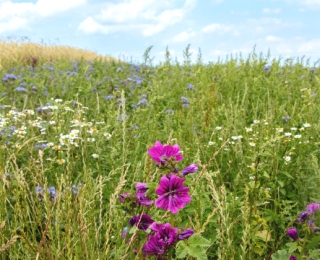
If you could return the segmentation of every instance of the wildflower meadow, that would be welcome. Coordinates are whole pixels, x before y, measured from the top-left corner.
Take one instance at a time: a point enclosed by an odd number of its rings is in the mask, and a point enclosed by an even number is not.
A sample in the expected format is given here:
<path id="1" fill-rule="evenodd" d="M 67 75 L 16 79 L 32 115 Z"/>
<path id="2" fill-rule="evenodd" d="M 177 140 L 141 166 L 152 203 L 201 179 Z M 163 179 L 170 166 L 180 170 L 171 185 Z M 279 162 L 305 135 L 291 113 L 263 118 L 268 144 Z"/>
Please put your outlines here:
<path id="1" fill-rule="evenodd" d="M 303 58 L 290 59 L 276 58 L 253 52 L 245 59 L 241 55 L 205 64 L 200 53 L 191 55 L 189 45 L 184 52 L 184 61 L 174 60 L 168 48 L 162 62 L 154 66 L 152 58 L 152 48 L 147 49 L 140 63 L 114 59 L 85 58 L 43 59 L 35 53 L 16 56 L 15 61 L 1 63 L 0 72 L 0 259 L 113 259 L 117 260 L 152 259 L 209 259 L 246 260 L 269 259 L 273 260 L 320 259 L 320 175 L 319 160 L 320 156 L 319 121 L 320 69 Z"/>

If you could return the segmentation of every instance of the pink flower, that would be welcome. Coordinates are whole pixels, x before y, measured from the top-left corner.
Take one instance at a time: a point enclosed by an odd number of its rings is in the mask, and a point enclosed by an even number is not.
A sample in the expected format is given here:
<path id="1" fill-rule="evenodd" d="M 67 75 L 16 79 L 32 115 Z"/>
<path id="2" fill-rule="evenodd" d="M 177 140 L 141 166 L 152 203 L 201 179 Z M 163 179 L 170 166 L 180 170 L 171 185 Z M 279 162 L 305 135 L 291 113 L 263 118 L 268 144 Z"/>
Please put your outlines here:
<path id="1" fill-rule="evenodd" d="M 150 206 L 153 202 L 150 200 L 148 196 L 146 196 L 146 193 L 148 189 L 146 186 L 148 185 L 145 183 L 138 182 L 136 185 L 137 193 L 136 195 L 138 204 L 146 206 Z"/>
<path id="2" fill-rule="evenodd" d="M 182 154 L 179 154 L 180 150 L 180 147 L 176 144 L 172 146 L 170 145 L 163 146 L 160 141 L 156 141 L 154 147 L 150 148 L 148 151 L 149 154 L 155 162 L 162 164 L 165 164 L 167 160 L 171 158 L 175 158 L 176 162 L 178 162 L 182 160 L 183 156 Z"/>
<path id="3" fill-rule="evenodd" d="M 179 208 L 184 208 L 186 203 L 192 202 L 188 193 L 189 189 L 188 187 L 183 187 L 183 183 L 185 179 L 172 174 L 167 176 L 161 177 L 160 183 L 156 190 L 156 194 L 160 196 L 155 202 L 155 206 L 162 209 L 171 211 L 174 215 L 178 212 Z"/>

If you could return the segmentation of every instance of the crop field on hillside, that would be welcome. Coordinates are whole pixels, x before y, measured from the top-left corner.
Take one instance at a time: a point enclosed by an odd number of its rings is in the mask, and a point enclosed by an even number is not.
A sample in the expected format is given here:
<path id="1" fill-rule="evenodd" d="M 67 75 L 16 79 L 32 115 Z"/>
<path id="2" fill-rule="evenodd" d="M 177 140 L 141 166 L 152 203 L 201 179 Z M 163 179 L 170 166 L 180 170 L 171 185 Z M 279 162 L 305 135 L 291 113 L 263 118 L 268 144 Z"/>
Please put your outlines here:
<path id="1" fill-rule="evenodd" d="M 162 63 L 153 66 L 149 48 L 145 53 L 143 62 L 136 64 L 115 60 L 62 60 L 44 61 L 37 57 L 22 59 L 14 64 L 3 64 L 0 73 L 0 259 L 221 259 L 271 259 L 275 260 L 320 259 L 320 221 L 319 214 L 320 156 L 319 121 L 320 69 L 300 60 L 273 59 L 253 53 L 246 59 L 239 57 L 207 64 L 202 63 L 200 53 L 197 62 L 191 62 L 188 47 L 184 53 L 185 61 L 173 61 L 168 50 Z"/>

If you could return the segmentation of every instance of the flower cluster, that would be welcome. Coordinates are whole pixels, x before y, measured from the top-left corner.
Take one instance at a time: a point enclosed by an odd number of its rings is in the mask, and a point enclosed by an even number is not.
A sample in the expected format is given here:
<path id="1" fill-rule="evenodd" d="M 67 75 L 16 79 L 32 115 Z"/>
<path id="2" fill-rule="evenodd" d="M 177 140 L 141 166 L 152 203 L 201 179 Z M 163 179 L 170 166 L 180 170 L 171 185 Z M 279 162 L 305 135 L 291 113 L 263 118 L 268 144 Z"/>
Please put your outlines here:
<path id="1" fill-rule="evenodd" d="M 126 192 L 120 195 L 120 203 L 122 203 L 126 211 L 130 211 L 134 208 L 140 205 L 149 207 L 153 204 L 158 208 L 169 211 L 173 214 L 177 214 L 179 210 L 184 208 L 186 204 L 191 202 L 191 198 L 189 194 L 189 187 L 184 186 L 185 176 L 189 174 L 194 173 L 198 170 L 197 164 L 192 164 L 180 171 L 177 167 L 177 163 L 184 159 L 177 144 L 173 145 L 164 145 L 160 142 L 156 141 L 154 146 L 148 150 L 148 153 L 155 162 L 157 167 L 161 170 L 162 176 L 158 185 L 153 192 L 156 194 L 149 194 L 152 189 L 150 184 L 139 182 L 136 185 L 136 194 Z M 135 226 L 139 230 L 146 231 L 148 239 L 142 249 L 144 256 L 157 255 L 164 255 L 172 245 L 181 240 L 184 240 L 194 234 L 194 230 L 181 228 L 172 227 L 170 223 L 161 224 L 155 221 L 147 214 L 139 214 L 130 218 L 129 222 L 130 226 Z M 126 236 L 127 231 L 122 231 L 122 237 Z M 159 196 L 152 202 L 152 197 Z"/>
<path id="2" fill-rule="evenodd" d="M 312 232 L 312 233 L 316 232 L 320 232 L 320 228 L 315 226 L 314 223 L 315 219 L 314 218 L 315 213 L 317 212 L 320 207 L 320 203 L 315 202 L 310 204 L 306 205 L 306 210 L 301 212 L 299 216 L 296 220 L 299 223 L 303 224 L 305 223 L 307 228 L 308 226 Z M 298 230 L 297 229 L 292 227 L 287 230 L 286 233 L 289 237 L 298 243 L 300 243 L 301 242 L 304 246 L 305 242 L 301 241 L 299 238 Z M 291 260 L 292 259 L 293 260 L 297 259 L 296 256 L 292 255 L 291 254 L 290 259 Z M 303 240 L 307 238 L 303 238 L 302 240 Z"/>

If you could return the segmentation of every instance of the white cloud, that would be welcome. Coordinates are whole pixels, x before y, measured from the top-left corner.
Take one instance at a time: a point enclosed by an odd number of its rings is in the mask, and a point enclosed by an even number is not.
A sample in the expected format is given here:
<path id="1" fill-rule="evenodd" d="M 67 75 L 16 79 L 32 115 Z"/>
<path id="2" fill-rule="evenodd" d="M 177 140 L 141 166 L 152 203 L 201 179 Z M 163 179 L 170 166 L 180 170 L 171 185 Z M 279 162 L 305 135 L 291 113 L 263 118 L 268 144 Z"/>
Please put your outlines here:
<path id="1" fill-rule="evenodd" d="M 88 17 L 78 26 L 78 30 L 80 30 L 84 32 L 89 34 L 96 33 L 108 34 L 116 32 L 126 32 L 131 31 L 135 29 L 139 26 L 142 28 L 146 27 L 143 25 L 130 25 L 123 24 L 107 25 L 103 25 L 97 22 L 94 18 L 90 17 Z"/>
<path id="2" fill-rule="evenodd" d="M 188 31 L 184 31 L 176 35 L 172 40 L 172 42 L 176 42 L 174 43 L 181 42 L 186 42 L 190 39 L 194 38 L 196 36 L 196 32 L 195 32 L 191 29 L 186 30 Z"/>
<path id="3" fill-rule="evenodd" d="M 35 12 L 35 5 L 31 3 L 13 3 L 9 1 L 5 2 L 0 4 L 0 20 L 2 20 L 8 18 L 8 19 L 20 16 L 26 15 L 26 14 Z"/>
<path id="4" fill-rule="evenodd" d="M 308 6 L 320 6 L 320 0 L 304 0 L 299 2 L 302 2 L 300 3 Z"/>
<path id="5" fill-rule="evenodd" d="M 48 16 L 57 13 L 63 12 L 83 4 L 87 1 L 85 0 L 38 0 L 35 6 L 36 6 L 36 11 L 39 15 L 44 16 Z"/>
<path id="6" fill-rule="evenodd" d="M 264 8 L 262 12 L 268 14 L 277 14 L 281 12 L 281 8 L 272 9 L 268 8 Z"/>
<path id="7" fill-rule="evenodd" d="M 49 16 L 57 13 L 66 11 L 77 6 L 85 3 L 85 0 L 39 0 L 35 3 L 14 3 L 10 1 L 0 2 L 0 16 L 1 32 L 18 30 L 19 29 L 25 29 L 31 21 L 37 18 Z"/>
<path id="8" fill-rule="evenodd" d="M 108 3 L 99 14 L 90 18 L 95 20 L 95 27 L 104 28 L 109 28 L 109 30 L 101 30 L 94 31 L 106 34 L 113 32 L 122 31 L 128 26 L 131 30 L 139 30 L 144 36 L 150 36 L 160 32 L 166 28 L 174 25 L 180 22 L 185 18 L 187 13 L 189 12 L 196 6 L 197 0 L 185 0 L 184 5 L 180 8 L 172 8 L 175 2 L 176 1 L 165 1 L 151 0 L 147 1 L 143 0 L 125 0 L 115 3 Z M 85 29 L 85 25 L 89 22 L 88 18 L 82 22 L 78 28 L 81 31 L 88 33 L 91 31 Z"/>
<path id="9" fill-rule="evenodd" d="M 19 29 L 25 29 L 28 27 L 28 23 L 27 19 L 16 17 L 17 18 L 13 18 L 5 22 L 0 22 L 0 33 L 6 32 L 9 31 L 9 32 L 12 31 Z"/>
<path id="10" fill-rule="evenodd" d="M 298 48 L 298 52 L 305 53 L 319 54 L 320 52 L 320 39 L 312 39 L 314 40 L 306 41 L 301 43 Z"/>
<path id="11" fill-rule="evenodd" d="M 268 35 L 268 37 L 267 35 L 265 39 L 268 41 L 273 42 L 278 42 L 282 40 L 282 38 L 271 35 Z"/>
<path id="12" fill-rule="evenodd" d="M 210 24 L 202 28 L 201 31 L 205 33 L 210 33 L 219 31 L 222 32 L 228 32 L 232 30 L 233 28 L 233 26 L 231 25 L 227 25 L 215 23 L 211 23 L 213 24 Z"/>

